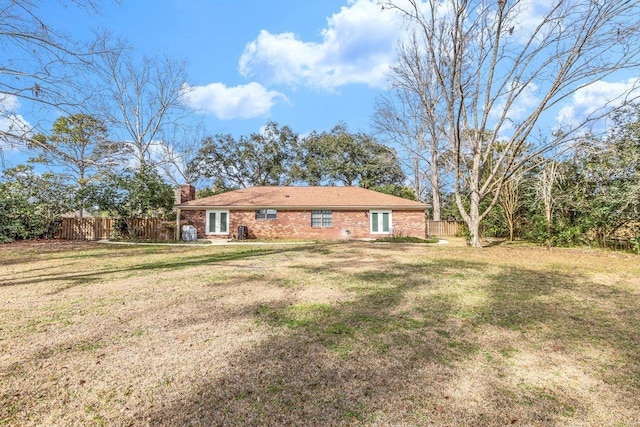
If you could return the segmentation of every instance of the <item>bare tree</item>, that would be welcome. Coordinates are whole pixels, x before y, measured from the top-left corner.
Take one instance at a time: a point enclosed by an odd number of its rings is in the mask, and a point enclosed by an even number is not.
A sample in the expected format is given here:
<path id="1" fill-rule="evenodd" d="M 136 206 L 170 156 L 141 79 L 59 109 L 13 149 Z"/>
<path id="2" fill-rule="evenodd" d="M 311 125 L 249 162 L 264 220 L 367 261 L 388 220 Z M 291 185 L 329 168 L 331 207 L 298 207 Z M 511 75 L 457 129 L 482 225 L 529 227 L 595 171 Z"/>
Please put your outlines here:
<path id="1" fill-rule="evenodd" d="M 440 195 L 444 171 L 444 158 L 446 151 L 443 139 L 444 135 L 443 128 L 444 123 L 437 114 L 437 105 L 442 99 L 439 88 L 434 79 L 415 36 L 400 47 L 398 63 L 390 70 L 391 90 L 378 99 L 375 106 L 376 111 L 373 121 L 378 132 L 386 137 L 388 143 L 392 143 L 400 148 L 400 157 L 405 168 L 411 171 L 410 180 L 418 199 L 424 199 L 429 189 L 433 212 L 433 220 L 440 220 L 441 204 Z"/>
<path id="2" fill-rule="evenodd" d="M 205 139 L 202 128 L 194 124 L 195 125 L 189 127 L 186 133 L 185 129 L 173 127 L 167 130 L 173 133 L 169 134 L 163 132 L 157 145 L 156 156 L 157 167 L 165 178 L 172 183 L 176 185 L 181 185 L 186 183 L 193 184 L 196 188 L 200 187 L 201 178 L 193 166 L 202 145 L 202 141 Z"/>
<path id="3" fill-rule="evenodd" d="M 509 241 L 514 241 L 514 236 L 515 228 L 518 218 L 518 211 L 522 203 L 520 189 L 524 175 L 522 171 L 518 171 L 512 175 L 510 179 L 505 182 L 502 188 L 498 204 L 502 209 L 502 214 L 509 228 Z"/>
<path id="4" fill-rule="evenodd" d="M 562 177 L 558 169 L 558 162 L 551 160 L 544 164 L 539 176 L 537 188 L 537 192 L 543 206 L 547 230 L 547 246 L 550 247 L 551 243 L 553 227 L 553 211 L 555 202 L 554 191 L 557 182 L 562 179 Z"/>
<path id="5" fill-rule="evenodd" d="M 382 7 L 401 13 L 420 34 L 421 51 L 443 98 L 437 105 L 437 114 L 446 120 L 446 141 L 453 158 L 454 191 L 457 206 L 470 231 L 470 245 L 481 247 L 479 231 L 481 222 L 497 203 L 504 183 L 531 159 L 568 142 L 588 125 L 609 112 L 629 91 L 620 98 L 607 100 L 604 107 L 573 123 L 561 132 L 543 131 L 540 119 L 580 89 L 624 69 L 637 67 L 640 56 L 640 44 L 636 42 L 640 31 L 640 5 L 637 1 L 619 0 L 553 0 L 549 3 L 533 5 L 530 1 L 520 0 L 426 0 L 382 0 Z M 533 148 L 522 157 L 523 148 L 528 143 Z"/>
<path id="6" fill-rule="evenodd" d="M 0 82 L 0 142 L 12 146 L 21 146 L 28 142 L 38 124 L 38 117 L 25 118 L 17 112 L 19 107 L 31 106 L 34 110 L 50 108 L 68 113 L 78 112 L 85 103 L 87 91 L 82 91 L 79 77 L 91 64 L 96 55 L 112 49 L 105 41 L 106 35 L 98 35 L 95 40 L 88 43 L 81 43 L 72 39 L 49 25 L 39 9 L 41 1 L 36 0 L 14 0 L 0 2 Z M 98 8 L 93 0 L 72 0 L 65 2 L 86 9 L 88 13 L 98 13 Z"/>
<path id="7" fill-rule="evenodd" d="M 138 61 L 133 58 L 129 49 L 122 49 L 115 52 L 109 52 L 102 56 L 98 72 L 104 77 L 105 85 L 100 88 L 100 104 L 98 108 L 103 118 L 110 128 L 113 135 L 120 135 L 123 144 L 129 151 L 137 167 L 143 164 L 158 165 L 164 161 L 160 155 L 172 143 L 161 139 L 164 136 L 177 134 L 188 127 L 187 119 L 191 112 L 184 103 L 186 77 L 185 72 L 185 63 L 168 57 L 145 57 Z"/>

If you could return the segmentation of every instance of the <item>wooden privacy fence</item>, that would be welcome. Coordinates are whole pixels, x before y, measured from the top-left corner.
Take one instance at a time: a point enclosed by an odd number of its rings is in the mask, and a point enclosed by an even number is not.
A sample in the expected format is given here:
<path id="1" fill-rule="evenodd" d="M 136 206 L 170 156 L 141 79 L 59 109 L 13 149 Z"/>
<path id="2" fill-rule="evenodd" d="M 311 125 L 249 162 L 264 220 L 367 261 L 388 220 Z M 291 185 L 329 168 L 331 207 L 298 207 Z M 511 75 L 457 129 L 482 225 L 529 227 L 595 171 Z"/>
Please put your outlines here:
<path id="1" fill-rule="evenodd" d="M 461 221 L 439 221 L 427 220 L 427 236 L 459 236 L 463 234 L 465 223 Z"/>
<path id="2" fill-rule="evenodd" d="M 117 222 L 111 218 L 64 218 L 59 231 L 56 237 L 63 239 L 74 240 L 96 240 L 109 239 L 112 234 L 112 229 Z M 133 233 L 133 237 L 140 239 L 173 239 L 173 231 L 169 231 L 162 225 L 165 221 L 159 218 L 137 219 L 130 219 L 130 226 Z M 464 222 L 458 221 L 439 221 L 427 220 L 427 236 L 451 236 L 462 235 L 465 226 Z"/>
<path id="3" fill-rule="evenodd" d="M 112 229 L 116 223 L 116 220 L 109 218 L 64 218 L 57 236 L 58 238 L 72 240 L 100 240 L 111 238 Z M 167 235 L 168 231 L 162 226 L 164 220 L 157 218 L 140 219 L 134 218 L 129 220 L 130 227 L 132 231 L 133 237 L 141 239 L 158 239 L 173 238 L 171 231 L 171 236 Z"/>

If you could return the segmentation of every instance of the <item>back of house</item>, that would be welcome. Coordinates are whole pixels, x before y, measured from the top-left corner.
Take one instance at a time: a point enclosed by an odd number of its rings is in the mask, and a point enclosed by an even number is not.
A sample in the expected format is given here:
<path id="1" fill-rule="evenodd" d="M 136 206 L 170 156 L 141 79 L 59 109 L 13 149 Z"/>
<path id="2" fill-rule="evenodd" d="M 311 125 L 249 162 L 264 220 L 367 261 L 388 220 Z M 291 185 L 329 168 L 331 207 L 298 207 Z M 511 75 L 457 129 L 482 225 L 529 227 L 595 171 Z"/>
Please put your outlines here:
<path id="1" fill-rule="evenodd" d="M 198 238 L 217 239 L 247 238 L 268 239 L 356 239 L 384 237 L 393 235 L 424 238 L 426 234 L 426 204 L 358 187 L 284 186 L 264 186 L 246 188 L 192 200 L 194 193 L 190 188 L 182 188 L 180 203 L 175 206 L 182 218 L 197 229 Z"/>

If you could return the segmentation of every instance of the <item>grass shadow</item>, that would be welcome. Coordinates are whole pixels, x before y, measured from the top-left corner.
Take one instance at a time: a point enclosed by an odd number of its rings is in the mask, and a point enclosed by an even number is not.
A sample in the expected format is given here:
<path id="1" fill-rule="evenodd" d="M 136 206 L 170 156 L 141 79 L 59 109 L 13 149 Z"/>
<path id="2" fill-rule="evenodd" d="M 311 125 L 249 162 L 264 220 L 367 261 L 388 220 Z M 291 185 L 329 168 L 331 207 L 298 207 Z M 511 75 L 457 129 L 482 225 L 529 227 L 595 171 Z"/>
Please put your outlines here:
<path id="1" fill-rule="evenodd" d="M 215 366 L 200 377 L 187 377 L 191 383 L 186 393 L 182 387 L 179 398 L 159 391 L 153 405 L 110 421 L 121 424 L 242 426 L 273 425 L 542 425 L 591 424 L 589 401 L 573 395 L 561 385 L 528 383 L 516 378 L 518 357 L 557 352 L 580 369 L 595 361 L 586 359 L 591 348 L 612 347 L 616 357 L 609 373 L 604 365 L 595 369 L 608 385 L 603 396 L 617 396 L 622 388 L 638 404 L 638 349 L 640 316 L 635 295 L 621 289 L 599 285 L 578 274 L 546 269 L 517 268 L 465 259 L 462 254 L 430 259 L 427 249 L 423 260 L 410 262 L 386 248 L 375 248 L 365 254 L 359 245 L 346 245 L 337 252 L 329 245 L 258 249 L 202 254 L 188 259 L 179 252 L 174 259 L 148 261 L 105 271 L 143 273 L 219 264 L 250 270 L 252 261 L 263 255 L 272 267 L 269 274 L 278 276 L 278 261 L 291 254 L 287 268 L 301 276 L 297 284 L 261 301 L 247 297 L 240 309 L 226 314 L 247 319 L 263 332 L 261 338 L 229 354 L 223 366 Z M 216 305 L 202 304 L 163 327 L 169 337 L 188 325 L 219 321 Z M 295 297 L 300 288 L 313 293 L 315 280 L 344 291 L 350 298 L 309 302 Z M 78 340 L 71 349 L 81 351 L 103 345 L 104 340 Z M 225 279 L 231 284 L 253 280 L 251 275 L 231 274 Z M 501 332 L 502 340 L 488 343 L 484 337 L 488 330 Z"/>
<path id="2" fill-rule="evenodd" d="M 0 287 L 19 286 L 25 286 L 46 283 L 54 285 L 60 283 L 52 293 L 54 294 L 76 286 L 86 285 L 104 280 L 105 276 L 122 273 L 138 273 L 142 274 L 147 272 L 169 270 L 176 270 L 261 257 L 277 254 L 302 252 L 311 255 L 322 254 L 325 249 L 319 247 L 307 245 L 294 246 L 290 245 L 278 247 L 271 246 L 246 249 L 242 248 L 235 248 L 195 255 L 191 252 L 186 252 L 173 253 L 169 250 L 168 254 L 179 257 L 169 261 L 163 260 L 153 261 L 116 267 L 93 268 L 89 271 L 77 271 L 73 273 L 58 274 L 46 273 L 17 278 L 9 278 L 0 283 Z M 163 254 L 168 252 L 162 251 L 158 254 Z M 122 249 L 127 252 L 132 249 Z M 113 261 L 112 257 L 107 260 Z"/>
<path id="3" fill-rule="evenodd" d="M 303 303 L 286 299 L 254 306 L 256 323 L 273 331 L 269 339 L 233 358 L 221 376 L 202 379 L 180 405 L 166 407 L 155 413 L 147 414 L 154 424 L 245 425 L 350 425 L 354 424 L 389 425 L 414 425 L 444 418 L 421 414 L 420 410 L 397 411 L 398 406 L 409 408 L 433 408 L 432 402 L 445 402 L 448 398 L 443 390 L 453 381 L 455 367 L 478 354 L 479 345 L 467 336 L 456 332 L 449 322 L 456 310 L 455 300 L 435 295 L 424 300 L 425 305 L 406 304 L 416 292 L 440 289 L 439 277 L 454 271 L 467 275 L 479 273 L 487 265 L 460 259 L 452 259 L 429 263 L 393 265 L 381 271 L 356 272 L 351 279 L 360 284 L 351 288 L 355 299 L 337 304 Z M 334 264 L 325 268 L 317 267 L 306 269 L 307 274 L 341 274 L 341 266 Z M 480 413 L 464 415 L 464 422 L 487 425 Z M 509 421 L 504 417 L 496 419 L 495 425 L 503 425 Z M 464 414 L 465 408 L 457 407 L 458 415 Z"/>
<path id="4" fill-rule="evenodd" d="M 617 287 L 593 283 L 587 278 L 579 274 L 554 271 L 541 271 L 519 268 L 506 268 L 491 276 L 488 288 L 490 294 L 489 303 L 473 314 L 474 322 L 491 325 L 541 337 L 548 342 L 550 350 L 554 352 L 573 355 L 588 361 L 590 366 L 603 380 L 624 386 L 637 393 L 640 388 L 640 311 L 636 295 Z M 607 355 L 606 360 L 602 360 L 603 353 Z"/>
<path id="5" fill-rule="evenodd" d="M 563 342 L 570 347 L 597 337 L 598 345 L 605 345 L 606 335 L 622 335 L 612 342 L 634 368 L 625 370 L 621 375 L 637 376 L 637 333 L 625 333 L 622 323 L 612 326 L 608 317 L 594 306 L 587 307 L 578 301 L 554 300 L 565 292 L 586 287 L 591 296 L 598 297 L 599 288 L 578 276 L 556 272 L 506 268 L 488 277 L 481 287 L 487 298 L 482 303 L 462 309 L 459 301 L 447 293 L 447 278 L 473 281 L 475 275 L 483 275 L 490 266 L 484 263 L 454 258 L 422 263 L 391 264 L 379 270 L 368 270 L 352 273 L 354 300 L 337 304 L 306 304 L 287 299 L 254 307 L 256 322 L 274 331 L 270 338 L 231 360 L 221 376 L 205 378 L 195 384 L 186 402 L 147 414 L 154 424 L 249 425 L 382 425 L 451 424 L 451 419 L 463 425 L 505 425 L 517 422 L 530 425 L 547 425 L 588 416 L 589 404 L 567 394 L 565 390 L 487 380 L 482 386 L 483 409 L 449 397 L 446 390 L 455 389 L 465 366 L 487 358 L 480 366 L 496 375 L 510 368 L 515 353 L 523 350 L 514 342 L 500 348 L 487 348 L 477 332 L 487 326 L 519 333 L 539 332 L 542 324 L 551 342 Z M 312 275 L 334 275 L 336 281 L 345 272 L 341 263 L 334 260 L 326 266 L 296 267 Z M 636 320 L 634 314 L 624 321 Z M 633 379 L 626 385 L 636 387 Z M 416 305 L 417 294 L 423 295 Z M 619 375 L 614 381 L 624 381 Z"/>

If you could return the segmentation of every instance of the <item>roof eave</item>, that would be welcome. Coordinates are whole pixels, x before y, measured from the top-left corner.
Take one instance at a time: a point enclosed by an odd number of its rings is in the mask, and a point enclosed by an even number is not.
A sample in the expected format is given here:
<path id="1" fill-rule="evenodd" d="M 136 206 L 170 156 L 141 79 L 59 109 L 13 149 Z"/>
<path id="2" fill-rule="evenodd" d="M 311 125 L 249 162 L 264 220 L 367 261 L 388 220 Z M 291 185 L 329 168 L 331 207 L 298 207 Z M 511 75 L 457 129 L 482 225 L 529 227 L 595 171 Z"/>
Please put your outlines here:
<path id="1" fill-rule="evenodd" d="M 266 209 L 289 210 L 373 210 L 377 209 L 394 210 L 410 210 L 423 211 L 429 208 L 427 205 L 418 206 L 412 205 L 359 205 L 355 206 L 341 205 L 332 206 L 328 205 L 285 206 L 271 205 L 175 205 L 174 208 L 184 210 L 222 209 L 231 210 L 249 210 Z"/>

